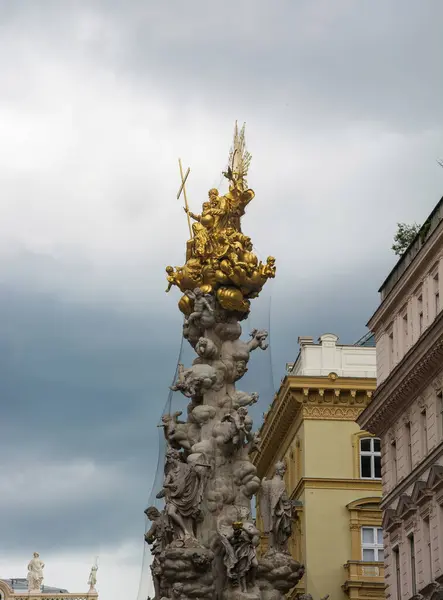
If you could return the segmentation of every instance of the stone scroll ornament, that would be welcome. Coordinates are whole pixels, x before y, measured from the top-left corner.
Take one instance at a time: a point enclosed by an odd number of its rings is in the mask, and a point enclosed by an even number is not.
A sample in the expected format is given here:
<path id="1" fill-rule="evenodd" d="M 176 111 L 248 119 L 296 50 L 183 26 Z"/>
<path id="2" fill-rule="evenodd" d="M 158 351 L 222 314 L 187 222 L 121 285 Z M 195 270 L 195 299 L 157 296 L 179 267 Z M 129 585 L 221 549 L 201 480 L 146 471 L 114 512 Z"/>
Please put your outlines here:
<path id="1" fill-rule="evenodd" d="M 225 174 L 230 189 L 224 196 L 212 188 L 199 214 L 190 213 L 185 196 L 185 208 L 192 223 L 192 236 L 186 246 L 186 263 L 180 267 L 167 267 L 168 291 L 177 286 L 182 293 L 178 307 L 184 315 L 183 336 L 195 350 L 196 356 L 191 365 L 180 365 L 172 390 L 188 398 L 187 415 L 178 412 L 164 415 L 160 424 L 167 444 L 162 489 L 158 490 L 157 498 L 164 500 L 164 508 L 150 507 L 145 511 L 152 525 L 144 537 L 152 553 L 151 568 L 156 599 L 245 600 L 280 600 L 302 577 L 304 568 L 287 553 L 287 540 L 291 529 L 290 513 L 282 485 L 281 468 L 271 481 L 262 485 L 249 455 L 260 446 L 260 438 L 253 430 L 253 423 L 247 409 L 258 400 L 258 394 L 236 390 L 236 384 L 247 371 L 252 352 L 267 349 L 267 331 L 254 329 L 247 340 L 243 340 L 241 323 L 248 315 L 252 300 L 257 297 L 267 279 L 275 277 L 275 260 L 270 256 L 265 263 L 258 262 L 250 239 L 241 231 L 241 218 L 255 193 L 247 187 L 246 178 L 251 157 L 245 147 L 244 126 L 240 131 L 236 124 L 233 145 Z M 261 534 L 251 516 L 251 500 L 255 494 L 263 494 L 269 501 L 269 531 L 273 531 L 272 551 L 260 559 L 256 555 Z"/>

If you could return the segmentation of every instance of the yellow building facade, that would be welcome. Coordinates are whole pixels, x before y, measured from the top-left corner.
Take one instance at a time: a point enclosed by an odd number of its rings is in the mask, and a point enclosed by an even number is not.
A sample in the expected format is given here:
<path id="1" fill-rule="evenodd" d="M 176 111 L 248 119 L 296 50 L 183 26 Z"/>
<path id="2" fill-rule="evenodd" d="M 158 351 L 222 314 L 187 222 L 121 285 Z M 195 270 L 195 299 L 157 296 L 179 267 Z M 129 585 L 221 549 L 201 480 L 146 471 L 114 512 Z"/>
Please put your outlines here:
<path id="1" fill-rule="evenodd" d="M 296 362 L 288 367 L 288 371 L 270 407 L 260 432 L 261 450 L 253 459 L 260 477 L 272 477 L 275 463 L 284 459 L 287 465 L 286 478 L 287 489 L 294 504 L 293 534 L 288 547 L 294 558 L 305 564 L 306 574 L 292 594 L 310 593 L 315 600 L 329 593 L 332 600 L 384 598 L 383 546 L 381 525 L 382 515 L 379 506 L 381 495 L 381 461 L 379 440 L 360 430 L 355 420 L 367 405 L 376 386 L 375 371 L 375 348 L 366 346 L 339 346 L 335 334 L 324 334 L 316 345 L 311 338 L 299 338 L 300 352 Z M 261 552 L 266 550 L 267 540 L 262 538 Z M 260 522 L 260 506 L 256 517 Z"/>

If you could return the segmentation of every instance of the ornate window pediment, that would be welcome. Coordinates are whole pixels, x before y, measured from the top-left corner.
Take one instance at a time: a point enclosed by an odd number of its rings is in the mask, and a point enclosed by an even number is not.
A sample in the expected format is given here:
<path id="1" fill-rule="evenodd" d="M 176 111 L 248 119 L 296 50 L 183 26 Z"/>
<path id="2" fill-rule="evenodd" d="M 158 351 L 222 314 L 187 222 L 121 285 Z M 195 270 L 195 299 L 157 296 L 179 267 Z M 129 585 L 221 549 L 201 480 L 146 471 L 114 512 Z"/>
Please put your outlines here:
<path id="1" fill-rule="evenodd" d="M 391 534 L 401 525 L 402 521 L 397 515 L 394 509 L 385 510 L 383 519 L 382 526 L 384 530 Z"/>
<path id="2" fill-rule="evenodd" d="M 421 506 L 427 502 L 432 498 L 433 494 L 432 490 L 428 486 L 426 482 L 419 480 L 415 484 L 411 496 L 411 500 L 416 506 Z"/>
<path id="3" fill-rule="evenodd" d="M 428 478 L 427 483 L 427 488 L 434 491 L 443 490 L 443 466 L 436 464 L 431 467 Z"/>
<path id="4" fill-rule="evenodd" d="M 402 520 L 406 520 L 410 518 L 414 515 L 416 511 L 416 507 L 415 503 L 411 499 L 409 495 L 403 494 L 400 498 L 396 513 L 397 516 L 402 518 Z"/>

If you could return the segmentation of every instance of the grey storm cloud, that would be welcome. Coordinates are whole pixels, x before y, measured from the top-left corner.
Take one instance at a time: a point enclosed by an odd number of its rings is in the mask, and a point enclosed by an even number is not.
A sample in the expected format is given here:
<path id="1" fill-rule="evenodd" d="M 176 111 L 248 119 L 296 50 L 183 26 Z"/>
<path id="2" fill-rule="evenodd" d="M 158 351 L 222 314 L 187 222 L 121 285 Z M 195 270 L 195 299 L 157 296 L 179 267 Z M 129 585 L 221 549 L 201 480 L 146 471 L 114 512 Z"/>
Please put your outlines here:
<path id="1" fill-rule="evenodd" d="M 443 85 L 440 75 L 442 4 L 429 0 L 419 4 L 411 0 L 390 0 L 376 5 L 369 0 L 357 3 L 346 0 L 329 1 L 287 0 L 272 4 L 261 2 L 229 0 L 218 7 L 199 0 L 190 6 L 176 0 L 166 3 L 158 3 L 133 0 L 129 3 L 106 0 L 90 3 L 79 0 L 62 2 L 20 1 L 2 4 L 3 22 L 19 31 L 28 28 L 45 41 L 47 49 L 55 45 L 70 55 L 85 51 L 90 60 L 108 64 L 116 74 L 130 76 L 134 86 L 154 85 L 163 87 L 180 99 L 183 117 L 190 102 L 211 103 L 213 108 L 229 114 L 235 104 L 237 109 L 253 104 L 256 112 L 262 115 L 270 104 L 276 109 L 274 120 L 285 120 L 288 126 L 297 126 L 302 113 L 305 124 L 313 127 L 358 120 L 388 123 L 393 130 L 409 130 L 431 127 L 441 120 L 441 96 Z"/>

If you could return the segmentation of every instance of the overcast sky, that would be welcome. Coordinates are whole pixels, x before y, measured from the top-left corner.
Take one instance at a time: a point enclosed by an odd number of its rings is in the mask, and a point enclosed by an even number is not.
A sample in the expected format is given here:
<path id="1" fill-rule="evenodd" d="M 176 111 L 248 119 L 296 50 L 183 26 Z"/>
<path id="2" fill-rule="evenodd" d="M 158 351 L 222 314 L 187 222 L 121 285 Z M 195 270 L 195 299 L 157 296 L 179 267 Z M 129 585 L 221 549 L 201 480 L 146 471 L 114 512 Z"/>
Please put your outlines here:
<path id="1" fill-rule="evenodd" d="M 26 564 L 37 549 L 46 563 L 46 584 L 85 592 L 91 561 L 99 554 L 98 586 L 102 600 L 136 599 L 142 560 L 145 509 L 155 474 L 158 451 L 157 422 L 167 398 L 180 347 L 181 325 L 177 290 L 165 295 L 165 265 L 182 265 L 187 232 L 186 218 L 176 194 L 179 183 L 177 157 L 191 170 L 187 188 L 192 211 L 198 212 L 208 188 L 219 185 L 229 152 L 234 120 L 246 121 L 248 145 L 253 157 L 249 180 L 256 193 L 242 225 L 263 258 L 270 254 L 277 258 L 277 278 L 256 303 L 251 323 L 271 328 L 272 354 L 256 356 L 243 390 L 259 389 L 264 411 L 287 363 L 297 357 L 297 336 L 335 332 L 344 344 L 357 341 L 377 303 L 377 289 L 396 260 L 390 249 L 397 221 L 423 222 L 443 193 L 443 171 L 435 161 L 443 155 L 442 48 L 443 5 L 440 0 L 375 0 L 201 1 L 0 0 L 0 475 L 0 577 L 26 577 Z"/>

